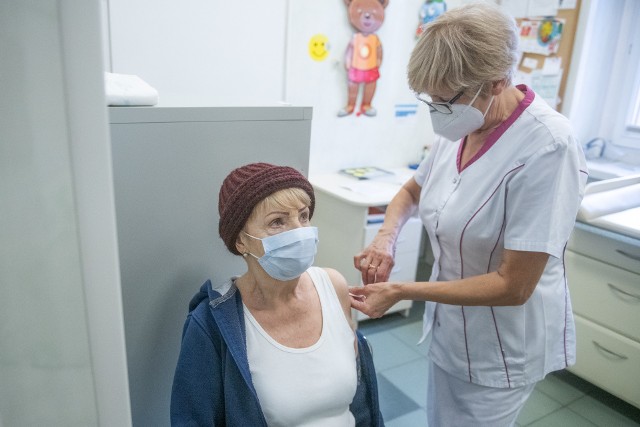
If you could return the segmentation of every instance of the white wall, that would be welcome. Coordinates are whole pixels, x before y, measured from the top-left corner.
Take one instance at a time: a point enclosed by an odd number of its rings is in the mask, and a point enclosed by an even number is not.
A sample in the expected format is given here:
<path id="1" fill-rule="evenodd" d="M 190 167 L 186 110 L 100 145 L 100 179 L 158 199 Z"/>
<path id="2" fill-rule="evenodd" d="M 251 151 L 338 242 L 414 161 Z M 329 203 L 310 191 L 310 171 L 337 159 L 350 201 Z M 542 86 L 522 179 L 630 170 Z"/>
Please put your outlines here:
<path id="1" fill-rule="evenodd" d="M 391 1 L 385 11 L 385 21 L 377 33 L 382 44 L 383 58 L 373 103 L 378 112 L 376 117 L 357 116 L 337 117 L 337 112 L 347 103 L 347 76 L 343 61 L 344 53 L 354 31 L 348 20 L 346 7 L 343 0 L 297 0 L 290 3 L 286 78 L 287 100 L 295 105 L 310 105 L 314 107 L 312 130 L 310 173 L 314 174 L 334 171 L 347 167 L 374 165 L 382 167 L 397 167 L 420 161 L 423 146 L 432 142 L 433 136 L 428 113 L 407 87 L 406 68 L 410 54 L 415 44 L 415 33 L 418 23 L 418 13 L 423 0 Z M 330 55 L 325 61 L 317 62 L 309 57 L 307 45 L 311 37 L 318 33 L 326 35 L 331 46 Z M 412 104 L 420 108 L 417 114 L 396 118 L 395 112 L 397 104 Z"/>
<path id="2" fill-rule="evenodd" d="M 0 112 L 0 311 L 0 426 L 46 425 L 51 426 L 130 425 L 130 421 L 114 213 L 102 71 L 98 3 L 81 0 L 13 0 L 0 2 Z"/>
<path id="3" fill-rule="evenodd" d="M 413 45 L 421 0 L 392 0 L 387 8 L 386 19 L 379 33 L 384 48 L 384 58 L 374 103 L 379 115 L 374 118 L 350 116 L 339 120 L 335 114 L 346 102 L 347 79 L 342 63 L 343 54 L 353 30 L 347 18 L 344 0 L 288 0 L 231 2 L 219 0 L 190 0 L 183 2 L 148 0 L 108 0 L 109 15 L 105 31 L 110 35 L 111 71 L 138 75 L 160 91 L 160 105 L 182 106 L 277 105 L 282 101 L 299 106 L 312 106 L 314 110 L 310 164 L 310 174 L 336 170 L 349 166 L 376 165 L 385 167 L 398 166 L 419 160 L 422 146 L 431 142 L 433 136 L 427 115 L 421 106 L 417 116 L 395 118 L 395 104 L 418 103 L 406 86 L 405 68 Z M 307 46 L 310 36 L 317 33 L 326 33 L 332 45 L 331 57 L 323 62 L 314 62 L 309 58 Z"/>
<path id="4" fill-rule="evenodd" d="M 109 15 L 107 28 L 110 36 L 111 64 L 110 70 L 117 73 L 136 74 L 159 91 L 161 106 L 210 106 L 277 105 L 282 100 L 285 27 L 285 0 L 258 1 L 186 0 L 182 1 L 166 0 L 102 0 L 108 2 Z"/>

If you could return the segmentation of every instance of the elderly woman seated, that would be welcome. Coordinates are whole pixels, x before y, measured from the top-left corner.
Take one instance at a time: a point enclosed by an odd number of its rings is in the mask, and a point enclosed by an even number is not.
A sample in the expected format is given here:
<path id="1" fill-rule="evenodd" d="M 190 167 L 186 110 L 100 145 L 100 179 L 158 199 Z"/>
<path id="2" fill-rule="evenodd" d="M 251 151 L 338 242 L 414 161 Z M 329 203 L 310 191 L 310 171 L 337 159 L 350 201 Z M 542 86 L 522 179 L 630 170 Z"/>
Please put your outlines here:
<path id="1" fill-rule="evenodd" d="M 303 175 L 292 168 L 254 162 L 236 169 L 224 179 L 219 196 L 219 233 L 229 251 L 245 259 L 247 271 L 240 276 L 231 278 L 224 286 L 214 288 L 208 280 L 191 301 L 183 333 L 182 347 L 175 374 L 171 402 L 171 420 L 173 425 L 256 426 L 383 426 L 379 409 L 375 373 L 368 347 L 363 336 L 353 330 L 347 284 L 343 276 L 335 270 L 312 267 L 318 240 L 318 230 L 310 224 L 315 202 L 313 188 Z"/>

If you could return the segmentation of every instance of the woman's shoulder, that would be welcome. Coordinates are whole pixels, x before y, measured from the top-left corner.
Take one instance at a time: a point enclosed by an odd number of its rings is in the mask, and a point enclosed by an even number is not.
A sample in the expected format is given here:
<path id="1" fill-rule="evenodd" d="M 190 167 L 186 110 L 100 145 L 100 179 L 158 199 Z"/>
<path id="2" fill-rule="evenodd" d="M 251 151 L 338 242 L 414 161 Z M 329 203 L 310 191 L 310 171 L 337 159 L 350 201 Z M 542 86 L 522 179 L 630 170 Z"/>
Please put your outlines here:
<path id="1" fill-rule="evenodd" d="M 344 289 L 344 291 L 348 292 L 348 287 L 347 282 L 345 278 L 341 273 L 336 270 L 332 268 L 322 267 L 313 267 L 309 270 L 314 271 L 315 269 L 316 274 L 321 274 L 326 275 L 329 280 L 336 290 L 340 289 Z"/>
<path id="2" fill-rule="evenodd" d="M 530 127 L 538 127 L 541 132 L 547 134 L 550 140 L 568 143 L 573 139 L 573 131 L 569 119 L 551 107 L 545 100 L 537 95 L 526 111 L 533 119 L 533 123 L 526 124 L 530 133 L 533 129 Z"/>
<path id="3" fill-rule="evenodd" d="M 323 277 L 328 280 L 324 283 L 329 287 L 333 288 L 338 298 L 343 305 L 349 302 L 348 289 L 348 284 L 344 276 L 339 272 L 333 268 L 311 267 L 308 271 L 314 282 L 319 278 Z"/>

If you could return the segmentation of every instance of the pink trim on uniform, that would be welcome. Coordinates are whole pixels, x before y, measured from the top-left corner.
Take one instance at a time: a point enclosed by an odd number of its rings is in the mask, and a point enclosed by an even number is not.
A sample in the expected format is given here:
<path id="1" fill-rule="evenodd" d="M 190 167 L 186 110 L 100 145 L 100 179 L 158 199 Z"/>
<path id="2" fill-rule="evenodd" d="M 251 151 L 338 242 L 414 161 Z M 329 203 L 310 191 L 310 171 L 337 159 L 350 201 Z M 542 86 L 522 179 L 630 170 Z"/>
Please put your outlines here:
<path id="1" fill-rule="evenodd" d="M 465 342 L 465 346 L 468 364 L 468 368 L 469 382 L 473 383 L 471 373 L 470 360 L 468 344 L 466 329 L 466 317 L 464 311 L 464 306 L 461 306 L 461 310 L 463 319 L 463 326 Z"/>
<path id="2" fill-rule="evenodd" d="M 370 70 L 362 70 L 354 68 L 349 68 L 348 73 L 348 80 L 355 83 L 367 83 L 374 82 L 378 80 L 380 76 L 378 68 L 368 69 Z"/>
<path id="3" fill-rule="evenodd" d="M 490 308 L 498 341 L 504 366 L 508 384 L 508 388 L 511 388 L 510 378 L 508 369 L 505 356 L 504 348 L 503 348 L 498 328 L 497 323 L 495 316 L 494 308 L 492 305 Z"/>
<path id="4" fill-rule="evenodd" d="M 456 161 L 457 165 L 458 173 L 460 173 L 478 159 L 493 146 L 504 133 L 515 121 L 533 101 L 536 94 L 525 85 L 517 85 L 516 88 L 523 92 L 525 96 L 524 98 L 508 118 L 504 121 L 487 137 L 487 139 L 481 148 L 467 163 L 464 167 L 461 167 L 461 157 L 464 146 L 465 146 L 467 137 L 463 138 L 460 144 Z"/>

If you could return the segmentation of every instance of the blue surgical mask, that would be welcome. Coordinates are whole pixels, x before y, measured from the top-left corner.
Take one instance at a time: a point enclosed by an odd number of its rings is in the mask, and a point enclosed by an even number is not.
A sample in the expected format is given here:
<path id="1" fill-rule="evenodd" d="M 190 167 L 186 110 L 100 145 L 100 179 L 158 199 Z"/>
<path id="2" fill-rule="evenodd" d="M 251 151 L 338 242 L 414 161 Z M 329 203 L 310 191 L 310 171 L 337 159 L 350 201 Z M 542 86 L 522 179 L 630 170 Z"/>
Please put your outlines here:
<path id="1" fill-rule="evenodd" d="M 260 239 L 243 232 L 247 236 L 261 241 L 265 252 L 263 256 L 259 257 L 249 252 L 247 253 L 257 259 L 259 263 L 268 275 L 275 279 L 282 281 L 286 281 L 294 279 L 301 276 L 313 263 L 317 249 L 318 235 L 317 227 L 301 227 Z"/>

